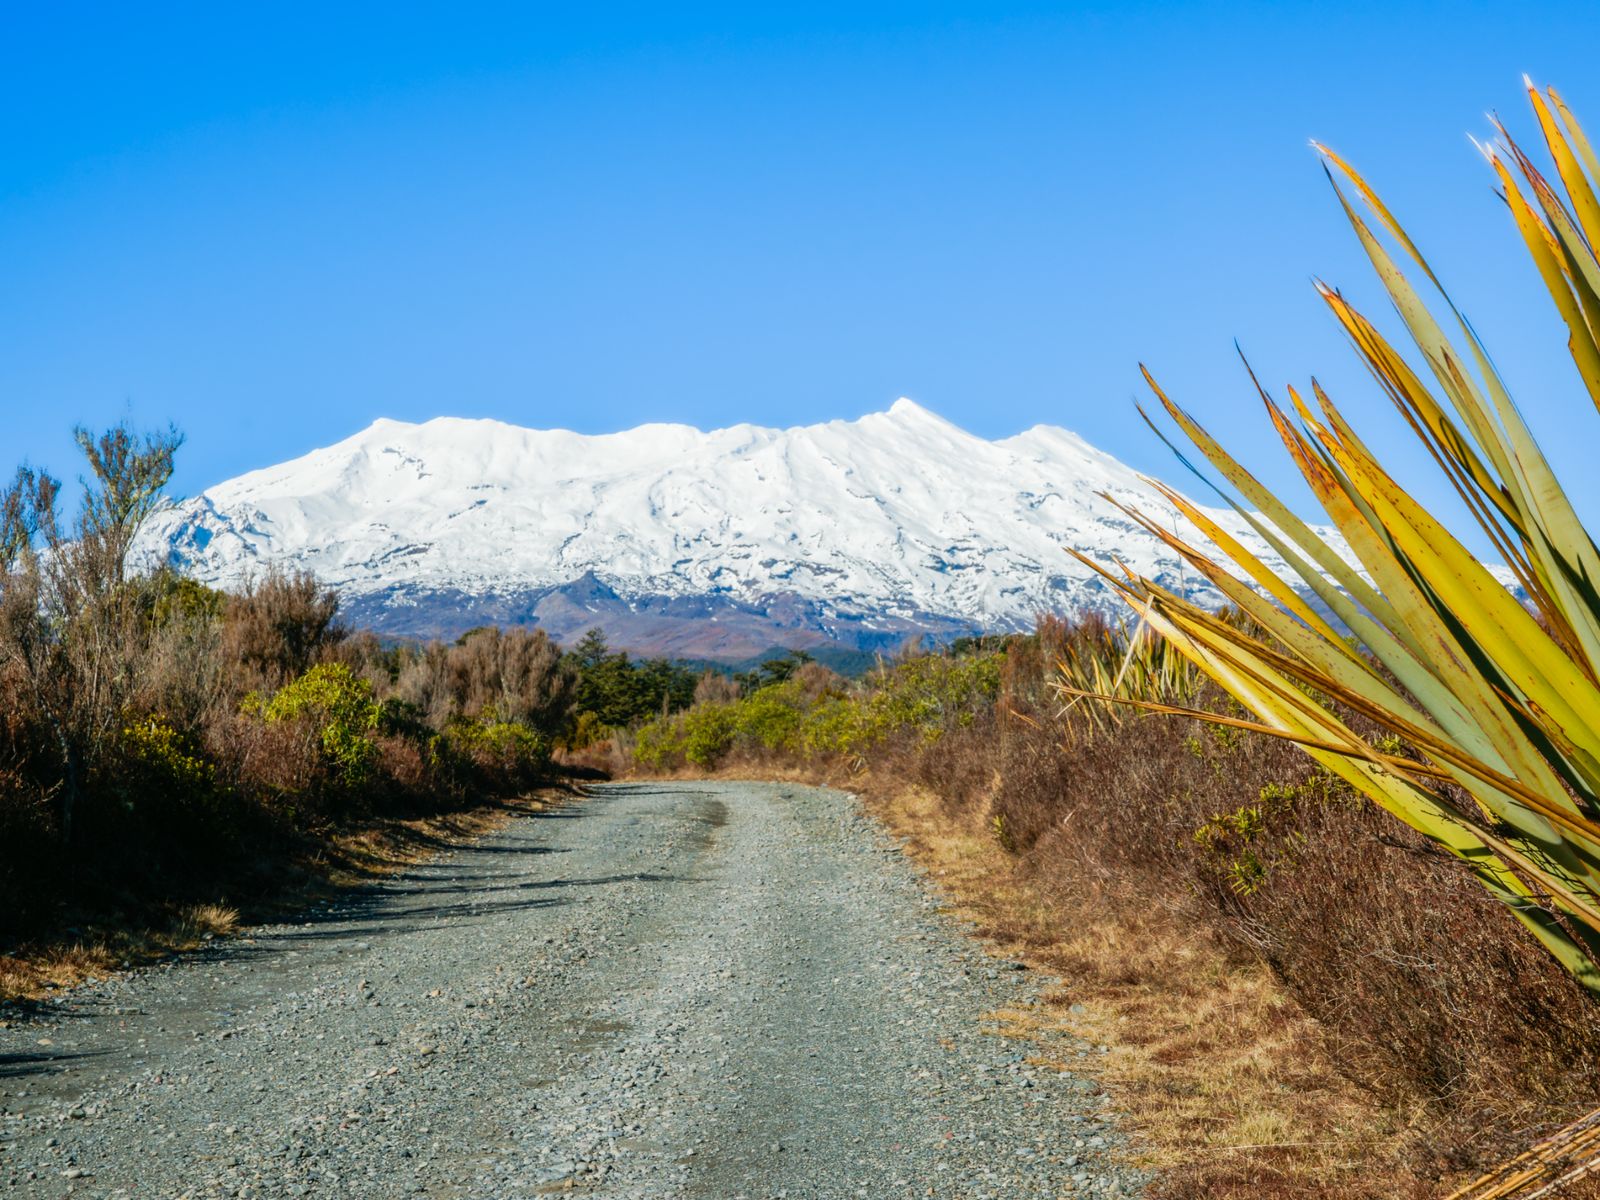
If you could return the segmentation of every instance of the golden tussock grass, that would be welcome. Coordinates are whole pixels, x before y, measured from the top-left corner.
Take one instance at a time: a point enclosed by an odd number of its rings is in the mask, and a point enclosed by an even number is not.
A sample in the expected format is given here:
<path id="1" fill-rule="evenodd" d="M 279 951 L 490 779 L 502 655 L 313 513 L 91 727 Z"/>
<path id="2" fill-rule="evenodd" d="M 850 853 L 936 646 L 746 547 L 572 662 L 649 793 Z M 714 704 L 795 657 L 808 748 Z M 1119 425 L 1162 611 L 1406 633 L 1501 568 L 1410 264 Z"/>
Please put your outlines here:
<path id="1" fill-rule="evenodd" d="M 1158 906 L 1141 909 L 1090 884 L 1079 890 L 1047 885 L 996 844 L 992 832 L 977 816 L 952 812 L 924 788 L 865 782 L 869 805 L 894 832 L 908 839 L 907 851 L 947 896 L 956 915 L 973 922 L 1000 955 L 1019 959 L 1062 979 L 1041 1008 L 996 1014 L 998 1030 L 1013 1036 L 1064 1028 L 1092 1046 L 1063 1065 L 1094 1076 L 1108 1091 L 1137 1147 L 1137 1160 L 1161 1173 L 1160 1193 L 1172 1197 L 1315 1197 L 1331 1199 L 1438 1195 L 1437 1181 L 1417 1178 L 1405 1160 L 1419 1130 L 1342 1077 L 1319 1024 L 1303 1013 L 1262 965 L 1231 961 L 1205 936 L 1184 929 L 1178 919 Z"/>
<path id="2" fill-rule="evenodd" d="M 135 929 L 89 928 L 20 949 L 16 954 L 0 956 L 0 1000 L 32 1000 L 119 970 L 161 959 L 173 954 L 193 951 L 214 938 L 230 935 L 238 928 L 241 914 L 234 908 L 219 904 L 176 905 L 160 918 Z"/>

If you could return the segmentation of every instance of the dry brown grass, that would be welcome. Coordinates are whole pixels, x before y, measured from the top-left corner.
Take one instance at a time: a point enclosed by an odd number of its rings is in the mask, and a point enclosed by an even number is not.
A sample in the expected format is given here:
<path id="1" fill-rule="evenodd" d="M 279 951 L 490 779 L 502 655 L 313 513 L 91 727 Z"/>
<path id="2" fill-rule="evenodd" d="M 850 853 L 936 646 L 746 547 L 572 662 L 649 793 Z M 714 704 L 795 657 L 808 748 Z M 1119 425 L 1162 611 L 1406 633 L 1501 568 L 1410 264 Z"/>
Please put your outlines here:
<path id="1" fill-rule="evenodd" d="M 37 1000 L 55 992 L 126 968 L 197 949 L 214 938 L 231 935 L 241 922 L 238 910 L 222 904 L 177 905 L 164 919 L 136 929 L 88 928 L 20 949 L 16 955 L 0 956 L 0 1001 Z"/>
<path id="2" fill-rule="evenodd" d="M 1087 1054 L 1066 1065 L 1095 1075 L 1107 1089 L 1136 1139 L 1139 1161 L 1162 1172 L 1161 1194 L 1171 1197 L 1285 1197 L 1354 1198 L 1432 1195 L 1437 1185 L 1414 1175 L 1407 1163 L 1414 1130 L 1338 1073 L 1322 1030 L 1280 987 L 1265 967 L 1230 961 L 1206 938 L 1184 930 L 1168 911 L 1153 907 L 1144 915 L 1087 890 L 1065 895 L 1029 875 L 969 810 L 955 814 L 925 789 L 865 779 L 857 784 L 875 813 L 908 842 L 908 851 L 951 900 L 953 909 L 993 941 L 997 953 L 1027 961 L 1062 978 L 1045 1009 L 1010 1015 L 1013 1032 L 1034 1025 L 1066 1029 L 1109 1052 Z"/>

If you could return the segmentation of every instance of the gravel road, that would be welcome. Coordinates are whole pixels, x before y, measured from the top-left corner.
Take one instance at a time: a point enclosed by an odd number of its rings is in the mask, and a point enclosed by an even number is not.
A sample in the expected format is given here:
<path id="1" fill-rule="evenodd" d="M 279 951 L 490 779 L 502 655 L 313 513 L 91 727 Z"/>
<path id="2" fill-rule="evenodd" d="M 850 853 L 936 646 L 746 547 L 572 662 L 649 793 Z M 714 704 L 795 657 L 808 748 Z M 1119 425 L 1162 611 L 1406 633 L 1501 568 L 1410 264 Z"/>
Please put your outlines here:
<path id="1" fill-rule="evenodd" d="M 911 864 L 845 793 L 775 784 L 615 784 L 570 807 L 518 819 L 500 833 L 319 910 L 302 923 L 257 928 L 202 955 L 84 987 L 35 1010 L 0 1011 L 0 1193 L 34 1196 L 429 1196 L 484 1200 L 572 1193 L 619 1198 L 1011 1197 L 1138 1194 L 1143 1176 L 1117 1162 L 1112 1115 L 1096 1086 L 1061 1066 L 1097 1049 L 1065 1038 L 1043 1043 L 1002 1036 L 996 1009 L 1027 1010 L 1047 981 L 988 955 L 947 916 Z"/>

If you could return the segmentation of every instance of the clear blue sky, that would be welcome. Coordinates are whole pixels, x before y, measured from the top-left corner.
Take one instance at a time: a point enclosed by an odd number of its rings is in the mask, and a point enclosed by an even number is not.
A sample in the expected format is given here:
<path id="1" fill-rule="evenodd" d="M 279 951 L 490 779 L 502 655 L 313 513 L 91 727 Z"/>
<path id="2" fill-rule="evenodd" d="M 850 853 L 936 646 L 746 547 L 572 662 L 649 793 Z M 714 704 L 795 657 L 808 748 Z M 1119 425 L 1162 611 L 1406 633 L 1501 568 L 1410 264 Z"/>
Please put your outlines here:
<path id="1" fill-rule="evenodd" d="M 1367 171 L 1443 270 L 1594 513 L 1600 488 L 1587 461 L 1599 420 L 1575 384 L 1560 330 L 1467 138 L 1493 107 L 1529 131 L 1520 73 L 1557 84 L 1592 126 L 1600 123 L 1593 55 L 1600 24 L 1594 4 L 1378 4 L 829 5 L 21 5 L 0 10 L 0 470 L 25 457 L 71 475 L 70 423 L 176 421 L 189 435 L 176 488 L 183 493 L 347 436 L 378 416 L 478 415 L 600 432 L 651 420 L 787 424 L 861 415 L 906 394 L 984 436 L 1059 422 L 1139 467 L 1177 473 L 1132 412 L 1139 360 L 1258 461 L 1271 449 L 1231 346 L 1237 337 L 1273 385 L 1318 373 L 1370 429 L 1393 427 L 1311 290 L 1320 273 L 1388 317 L 1306 140 L 1326 139 Z"/>

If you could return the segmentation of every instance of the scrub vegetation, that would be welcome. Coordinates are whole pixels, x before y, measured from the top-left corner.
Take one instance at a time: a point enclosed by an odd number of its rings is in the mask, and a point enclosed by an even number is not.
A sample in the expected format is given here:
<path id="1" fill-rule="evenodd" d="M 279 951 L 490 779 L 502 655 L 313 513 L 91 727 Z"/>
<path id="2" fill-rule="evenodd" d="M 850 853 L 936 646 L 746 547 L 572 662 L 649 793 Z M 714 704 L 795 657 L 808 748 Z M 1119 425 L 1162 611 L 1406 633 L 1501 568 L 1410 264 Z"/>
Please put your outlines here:
<path id="1" fill-rule="evenodd" d="M 232 926 L 241 909 L 292 896 L 297 881 L 318 880 L 335 866 L 378 861 L 412 841 L 419 849 L 460 822 L 411 827 L 533 790 L 558 778 L 551 752 L 691 702 L 701 676 L 679 665 L 611 653 L 597 633 L 566 654 L 540 631 L 478 629 L 448 644 L 385 644 L 340 624 L 336 596 L 308 576 L 266 575 L 235 593 L 216 591 L 161 567 L 135 567 L 132 549 L 138 527 L 160 501 L 182 439 L 172 429 L 145 435 L 124 424 L 102 433 L 77 432 L 87 467 L 82 495 L 69 502 L 54 476 L 25 466 L 0 493 L 0 996 L 32 993 L 87 970 L 186 945 Z"/>

